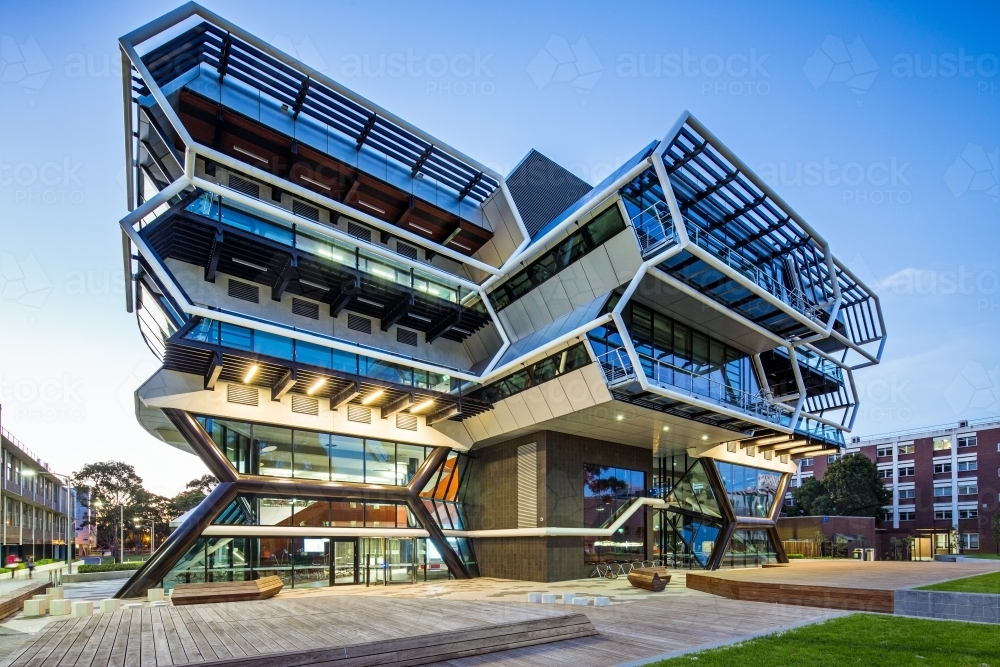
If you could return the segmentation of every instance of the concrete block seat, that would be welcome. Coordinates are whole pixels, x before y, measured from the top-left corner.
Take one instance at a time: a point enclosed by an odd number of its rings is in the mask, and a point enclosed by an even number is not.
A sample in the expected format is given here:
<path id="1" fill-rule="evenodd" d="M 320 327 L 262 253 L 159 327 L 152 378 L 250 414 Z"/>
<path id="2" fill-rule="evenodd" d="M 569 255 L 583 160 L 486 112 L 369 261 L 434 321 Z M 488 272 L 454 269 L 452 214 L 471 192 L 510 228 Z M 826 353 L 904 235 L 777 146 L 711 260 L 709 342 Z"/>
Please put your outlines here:
<path id="1" fill-rule="evenodd" d="M 669 582 L 671 577 L 667 572 L 667 568 L 663 567 L 654 567 L 650 568 L 633 569 L 627 576 L 631 586 L 655 592 L 661 592 Z"/>
<path id="2" fill-rule="evenodd" d="M 232 582 L 217 582 L 194 584 L 178 584 L 171 593 L 171 600 L 174 606 L 220 602 L 247 601 L 267 599 L 277 594 L 283 587 L 281 579 L 276 576 L 267 576 L 256 580 Z"/>

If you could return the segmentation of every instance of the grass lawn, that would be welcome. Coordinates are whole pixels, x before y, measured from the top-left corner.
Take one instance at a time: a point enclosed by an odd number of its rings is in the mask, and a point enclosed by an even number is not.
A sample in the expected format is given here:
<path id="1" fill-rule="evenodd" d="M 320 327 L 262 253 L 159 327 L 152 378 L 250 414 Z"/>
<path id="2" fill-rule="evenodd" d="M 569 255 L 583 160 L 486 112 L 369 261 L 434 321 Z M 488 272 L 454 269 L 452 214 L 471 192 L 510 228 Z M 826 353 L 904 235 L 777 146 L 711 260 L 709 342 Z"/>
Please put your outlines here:
<path id="1" fill-rule="evenodd" d="M 1000 560 L 1000 554 L 981 553 L 973 554 L 966 553 L 962 556 L 969 558 Z"/>
<path id="2" fill-rule="evenodd" d="M 1000 667 L 1000 626 L 867 614 L 853 614 L 778 634 L 749 640 L 743 643 L 653 663 L 648 667 L 671 667 L 696 664 L 700 667 L 785 667 L 807 665 L 821 666 L 854 664 L 869 667 L 890 667 L 911 665 L 953 667 Z"/>
<path id="3" fill-rule="evenodd" d="M 944 591 L 971 593 L 1000 594 L 1000 572 L 993 572 L 920 587 L 919 590 Z"/>

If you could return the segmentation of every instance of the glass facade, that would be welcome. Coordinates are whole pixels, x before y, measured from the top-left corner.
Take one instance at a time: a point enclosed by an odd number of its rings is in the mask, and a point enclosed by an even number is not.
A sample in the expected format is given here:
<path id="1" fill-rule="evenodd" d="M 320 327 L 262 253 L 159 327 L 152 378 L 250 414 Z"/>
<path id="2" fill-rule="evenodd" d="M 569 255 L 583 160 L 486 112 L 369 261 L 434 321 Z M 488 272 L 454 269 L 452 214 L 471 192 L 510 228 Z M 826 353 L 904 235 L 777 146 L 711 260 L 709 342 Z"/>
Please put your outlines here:
<path id="1" fill-rule="evenodd" d="M 212 522 L 217 525 L 252 525 L 257 526 L 367 528 L 411 528 L 420 526 L 405 504 L 349 501 L 306 500 L 240 495 Z"/>
<path id="2" fill-rule="evenodd" d="M 470 398 L 491 402 L 499 401 L 589 364 L 591 360 L 584 344 L 580 343 L 548 357 L 469 394 Z"/>
<path id="3" fill-rule="evenodd" d="M 772 564 L 777 562 L 777 554 L 768 532 L 764 530 L 736 530 L 724 554 L 722 563 L 722 567 L 755 567 L 766 564 Z"/>
<path id="4" fill-rule="evenodd" d="M 432 448 L 409 444 L 237 421 L 199 415 L 198 421 L 240 473 L 277 477 L 367 483 L 400 486 L 408 483 Z"/>
<path id="5" fill-rule="evenodd" d="M 715 463 L 733 510 L 737 516 L 767 518 L 775 500 L 783 473 L 717 461 Z"/>
<path id="6" fill-rule="evenodd" d="M 447 374 L 442 374 L 384 361 L 362 355 L 351 353 L 223 322 L 206 319 L 202 319 L 184 335 L 184 339 L 236 350 L 251 352 L 275 358 L 328 369 L 342 373 L 385 381 L 406 386 L 446 393 L 466 392 L 476 387 L 474 383 L 462 381 Z"/>
<path id="7" fill-rule="evenodd" d="M 584 519 L 584 528 L 604 528 L 610 526 L 636 499 L 645 495 L 645 476 L 644 472 L 585 463 L 583 495 Z M 585 562 L 590 563 L 618 560 L 644 559 L 645 550 L 645 512 L 641 510 L 631 515 L 611 537 L 584 537 Z"/>
<path id="8" fill-rule="evenodd" d="M 265 218 L 260 210 L 247 207 L 212 193 L 204 193 L 185 209 L 190 212 L 306 253 L 330 262 L 350 267 L 390 282 L 414 288 L 422 294 L 453 303 L 459 303 L 462 295 L 459 285 L 449 284 L 409 266 L 334 239 L 311 234 L 277 219 Z"/>
<path id="9" fill-rule="evenodd" d="M 266 576 L 278 576 L 286 588 L 310 588 L 349 584 L 375 584 L 410 583 L 451 577 L 448 568 L 430 540 L 418 538 L 386 538 L 294 537 L 248 537 L 200 537 L 162 581 L 166 593 L 178 584 L 230 581 L 247 581 Z M 453 538 L 448 541 L 474 573 L 476 565 L 466 540 Z"/>
<path id="10" fill-rule="evenodd" d="M 625 229 L 626 225 L 617 206 L 612 205 L 579 230 L 569 236 L 494 290 L 489 295 L 490 302 L 498 312 L 512 303 L 540 285 Z"/>

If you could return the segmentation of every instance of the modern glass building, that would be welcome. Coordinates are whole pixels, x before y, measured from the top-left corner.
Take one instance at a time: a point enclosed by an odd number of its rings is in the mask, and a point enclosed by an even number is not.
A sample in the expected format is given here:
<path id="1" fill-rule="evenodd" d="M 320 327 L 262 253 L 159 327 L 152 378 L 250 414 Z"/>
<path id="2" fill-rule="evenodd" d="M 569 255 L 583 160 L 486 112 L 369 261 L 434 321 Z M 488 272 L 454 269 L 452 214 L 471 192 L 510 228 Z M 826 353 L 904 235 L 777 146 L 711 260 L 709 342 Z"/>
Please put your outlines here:
<path id="1" fill-rule="evenodd" d="M 129 215 L 120 221 L 125 269 L 133 278 L 125 303 L 162 367 L 136 391 L 136 418 L 156 438 L 198 456 L 221 483 L 120 592 L 131 597 L 157 585 L 277 574 L 294 587 L 492 576 L 548 581 L 586 576 L 599 560 L 660 559 L 675 567 L 717 568 L 784 559 L 773 522 L 799 457 L 841 450 L 858 408 L 852 372 L 879 361 L 886 336 L 877 297 L 834 256 L 828 243 L 689 113 L 598 185 L 586 183 L 534 150 L 506 178 L 210 12 L 190 3 L 122 38 Z"/>

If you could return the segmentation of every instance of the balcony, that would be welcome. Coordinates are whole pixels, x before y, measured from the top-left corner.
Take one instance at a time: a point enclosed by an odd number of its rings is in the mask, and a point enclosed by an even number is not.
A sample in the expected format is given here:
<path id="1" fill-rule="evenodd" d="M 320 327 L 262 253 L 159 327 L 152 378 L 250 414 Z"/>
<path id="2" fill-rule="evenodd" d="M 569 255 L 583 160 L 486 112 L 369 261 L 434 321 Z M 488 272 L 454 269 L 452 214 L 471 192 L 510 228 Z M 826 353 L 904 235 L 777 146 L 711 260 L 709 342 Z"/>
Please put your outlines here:
<path id="1" fill-rule="evenodd" d="M 790 289 L 774 278 L 763 271 L 755 264 L 709 233 L 685 217 L 684 222 L 691 243 L 709 252 L 729 267 L 797 312 L 825 327 L 825 321 L 822 317 L 823 309 L 810 302 L 803 291 L 796 289 Z"/>
<path id="2" fill-rule="evenodd" d="M 656 201 L 635 215 L 630 220 L 640 246 L 643 258 L 677 243 L 676 232 L 669 210 L 665 202 L 661 201 Z"/>
<path id="3" fill-rule="evenodd" d="M 788 426 L 790 421 L 786 410 L 771 403 L 760 392 L 756 394 L 732 387 L 709 376 L 680 368 L 645 355 L 640 355 L 643 375 L 649 383 L 676 392 L 686 393 L 694 398 L 711 402 L 781 426 Z M 635 369 L 624 347 L 608 351 L 598 358 L 609 387 L 621 387 L 636 379 Z"/>

